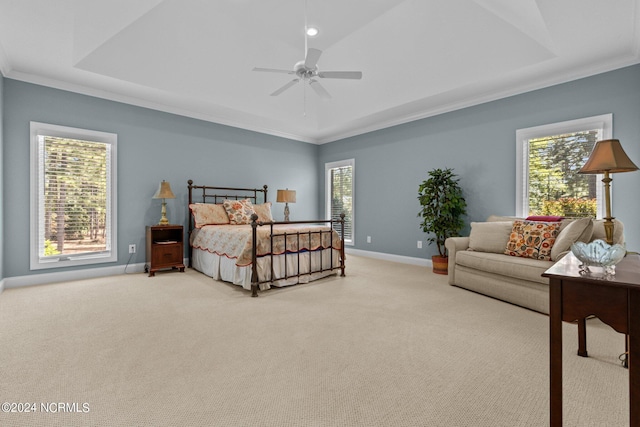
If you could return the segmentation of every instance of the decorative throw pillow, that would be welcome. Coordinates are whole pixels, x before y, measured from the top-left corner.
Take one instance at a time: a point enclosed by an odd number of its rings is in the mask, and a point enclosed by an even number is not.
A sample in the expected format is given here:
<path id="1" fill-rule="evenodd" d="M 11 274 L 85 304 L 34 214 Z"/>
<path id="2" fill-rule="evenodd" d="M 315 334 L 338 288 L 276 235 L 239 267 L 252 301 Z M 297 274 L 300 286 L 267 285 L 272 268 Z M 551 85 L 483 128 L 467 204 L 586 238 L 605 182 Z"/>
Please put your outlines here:
<path id="1" fill-rule="evenodd" d="M 271 211 L 271 202 L 267 202 L 262 204 L 253 205 L 253 209 L 258 216 L 258 221 L 266 223 L 273 222 L 273 217 Z"/>
<path id="2" fill-rule="evenodd" d="M 471 222 L 471 229 L 469 237 L 469 250 L 481 252 L 499 253 L 503 253 L 508 242 L 513 225 L 513 221 L 494 221 L 492 222 Z"/>
<path id="3" fill-rule="evenodd" d="M 591 218 L 580 218 L 574 220 L 563 226 L 561 228 L 550 253 L 551 260 L 556 261 L 560 258 L 562 253 L 570 250 L 572 244 L 578 241 L 587 243 L 590 240 L 593 229 L 593 222 Z"/>
<path id="4" fill-rule="evenodd" d="M 561 224 L 560 222 L 541 222 L 521 220 L 515 220 L 513 226 L 506 249 L 504 253 L 508 255 L 551 261 L 550 253 L 553 246 Z"/>
<path id="5" fill-rule="evenodd" d="M 223 205 L 229 218 L 230 224 L 251 224 L 251 217 L 255 212 L 252 205 L 251 201 L 248 199 L 241 200 L 224 200 Z"/>
<path id="6" fill-rule="evenodd" d="M 189 208 L 193 216 L 196 228 L 200 228 L 206 225 L 210 225 L 229 224 L 229 218 L 225 209 L 222 204 L 215 204 L 197 203 L 195 204 L 190 204 Z"/>

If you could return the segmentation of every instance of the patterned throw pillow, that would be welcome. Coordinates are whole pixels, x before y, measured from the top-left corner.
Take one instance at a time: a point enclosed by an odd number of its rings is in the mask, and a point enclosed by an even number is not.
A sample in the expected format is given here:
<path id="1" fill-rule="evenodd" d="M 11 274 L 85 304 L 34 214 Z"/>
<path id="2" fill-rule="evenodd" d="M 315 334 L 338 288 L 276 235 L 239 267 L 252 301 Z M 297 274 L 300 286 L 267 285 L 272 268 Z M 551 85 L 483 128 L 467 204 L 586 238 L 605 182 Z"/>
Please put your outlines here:
<path id="1" fill-rule="evenodd" d="M 273 217 L 271 211 L 271 202 L 267 202 L 262 204 L 253 205 L 253 209 L 258 216 L 258 221 L 266 223 L 273 222 Z"/>
<path id="2" fill-rule="evenodd" d="M 193 215 L 196 228 L 200 228 L 206 225 L 212 225 L 229 224 L 229 218 L 225 209 L 222 204 L 215 204 L 197 203 L 195 204 L 190 204 L 189 207 Z"/>
<path id="3" fill-rule="evenodd" d="M 243 200 L 224 200 L 223 205 L 229 218 L 230 224 L 251 224 L 251 217 L 255 212 L 251 202 L 248 198 Z"/>
<path id="4" fill-rule="evenodd" d="M 513 226 L 506 249 L 504 253 L 508 255 L 551 261 L 551 250 L 554 244 L 560 228 L 561 222 L 544 222 L 520 220 L 515 220 Z"/>

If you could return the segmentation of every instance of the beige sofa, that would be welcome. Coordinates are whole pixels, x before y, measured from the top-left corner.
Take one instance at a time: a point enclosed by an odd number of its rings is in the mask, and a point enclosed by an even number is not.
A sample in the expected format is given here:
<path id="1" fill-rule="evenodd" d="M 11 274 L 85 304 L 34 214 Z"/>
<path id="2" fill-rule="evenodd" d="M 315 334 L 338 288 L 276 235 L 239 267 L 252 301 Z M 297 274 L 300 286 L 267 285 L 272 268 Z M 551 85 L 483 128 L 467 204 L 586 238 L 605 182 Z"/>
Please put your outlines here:
<path id="1" fill-rule="evenodd" d="M 485 222 L 472 222 L 470 236 L 449 238 L 445 242 L 449 257 L 448 272 L 449 284 L 463 288 L 547 314 L 549 301 L 548 279 L 540 277 L 546 270 L 570 251 L 570 246 L 576 241 L 588 242 L 598 239 L 605 239 L 604 220 L 578 219 L 566 219 L 561 222 L 559 232 L 551 249 L 550 261 L 507 255 L 505 251 L 514 221 L 519 218 L 492 216 Z M 614 243 L 624 244 L 623 225 L 621 221 L 615 220 Z"/>

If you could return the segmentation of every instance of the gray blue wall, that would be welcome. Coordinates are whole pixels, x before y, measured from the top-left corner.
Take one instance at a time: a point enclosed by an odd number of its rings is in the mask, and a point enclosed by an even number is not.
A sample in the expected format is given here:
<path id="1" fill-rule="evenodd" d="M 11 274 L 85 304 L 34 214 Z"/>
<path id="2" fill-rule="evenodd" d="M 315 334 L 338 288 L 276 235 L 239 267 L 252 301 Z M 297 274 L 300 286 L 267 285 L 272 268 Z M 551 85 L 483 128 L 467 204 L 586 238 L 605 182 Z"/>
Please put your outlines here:
<path id="1" fill-rule="evenodd" d="M 137 243 L 138 251 L 130 262 L 143 264 L 145 226 L 157 223 L 160 217 L 161 201 L 151 199 L 162 179 L 169 181 L 177 199 L 167 201 L 167 215 L 172 223 L 187 225 L 187 179 L 193 179 L 196 184 L 242 187 L 270 186 L 269 200 L 273 202 L 274 217 L 282 221 L 284 206 L 275 202 L 276 189 L 286 187 L 297 190 L 297 203 L 290 206 L 292 219 L 316 219 L 318 210 L 317 197 L 317 146 L 124 104 L 4 78 L 4 142 L 3 146 L 4 204 L 4 277 L 10 277 L 42 273 L 29 271 L 29 121 L 35 121 L 114 133 L 118 134 L 118 264 L 125 264 L 129 258 L 128 244 Z"/>
<path id="2" fill-rule="evenodd" d="M 0 218 L 2 222 L 0 278 L 34 274 L 28 267 L 29 243 L 29 121 L 35 121 L 118 133 L 118 264 L 125 264 L 129 258 L 127 245 L 134 242 L 140 248 L 131 263 L 144 263 L 144 226 L 158 222 L 161 201 L 150 199 L 162 178 L 170 182 L 178 199 L 168 201 L 168 215 L 172 223 L 187 224 L 186 181 L 191 178 L 197 183 L 237 186 L 270 185 L 270 201 L 275 201 L 275 190 L 286 187 L 296 189 L 298 202 L 290 207 L 293 219 L 315 218 L 324 212 L 324 166 L 326 162 L 355 158 L 356 249 L 427 259 L 436 252 L 434 247 L 417 248 L 415 243 L 428 237 L 419 229 L 417 187 L 431 168 L 453 167 L 459 175 L 469 205 L 467 222 L 483 220 L 492 213 L 510 215 L 515 214 L 515 133 L 517 129 L 613 112 L 615 138 L 619 138 L 631 159 L 640 165 L 640 64 L 611 72 L 319 146 L 303 143 L 8 79 L 0 79 L 0 115 L 3 119 L 3 128 L 0 132 L 0 155 L 2 159 Z M 640 209 L 640 172 L 613 175 L 613 214 L 625 222 L 629 250 L 640 251 L 640 224 L 636 216 Z M 274 202 L 274 215 L 281 220 L 283 206 Z M 366 236 L 372 236 L 372 243 L 366 243 Z"/>
<path id="3" fill-rule="evenodd" d="M 630 158 L 640 166 L 640 64 L 611 72 L 409 123 L 320 146 L 318 162 L 319 180 L 323 179 L 324 163 L 355 157 L 355 240 L 357 249 L 414 257 L 428 258 L 437 252 L 433 245 L 417 250 L 417 241 L 427 237 L 419 228 L 417 192 L 419 183 L 428 178 L 427 172 L 434 168 L 452 167 L 459 176 L 468 204 L 467 224 L 472 221 L 481 221 L 491 214 L 515 215 L 515 169 L 516 151 L 515 134 L 518 129 L 609 113 L 613 113 L 613 137 L 619 139 Z M 640 251 L 640 172 L 613 174 L 612 195 L 612 214 L 624 222 L 628 250 Z M 319 203 L 324 207 L 324 187 L 320 186 Z M 372 236 L 372 243 L 366 243 L 366 236 Z"/>

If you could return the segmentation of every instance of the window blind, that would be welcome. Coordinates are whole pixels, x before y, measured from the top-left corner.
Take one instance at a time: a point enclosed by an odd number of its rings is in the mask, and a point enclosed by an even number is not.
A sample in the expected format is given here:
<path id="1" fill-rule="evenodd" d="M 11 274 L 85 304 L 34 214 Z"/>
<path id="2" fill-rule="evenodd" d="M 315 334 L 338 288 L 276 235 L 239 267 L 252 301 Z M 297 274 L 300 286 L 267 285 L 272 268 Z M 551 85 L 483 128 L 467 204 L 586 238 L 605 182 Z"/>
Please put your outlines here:
<path id="1" fill-rule="evenodd" d="M 109 204 L 109 166 L 111 159 L 111 144 L 104 143 L 39 135 L 39 156 L 41 160 L 40 183 L 41 190 L 39 196 L 40 216 L 39 257 L 57 257 L 72 255 L 101 253 L 110 250 L 110 223 L 107 219 Z"/>
<path id="2" fill-rule="evenodd" d="M 586 130 L 577 132 L 531 139 L 528 141 L 529 201 L 529 215 L 556 215 L 572 217 L 587 216 L 595 217 L 597 208 L 596 203 L 597 181 L 595 175 L 586 175 L 577 173 L 589 157 L 595 143 L 599 137 L 599 130 Z"/>
<path id="3" fill-rule="evenodd" d="M 339 221 L 341 213 L 345 212 L 344 241 L 352 241 L 353 237 L 353 185 L 353 169 L 351 165 L 333 168 L 330 170 L 331 196 L 331 218 Z"/>

